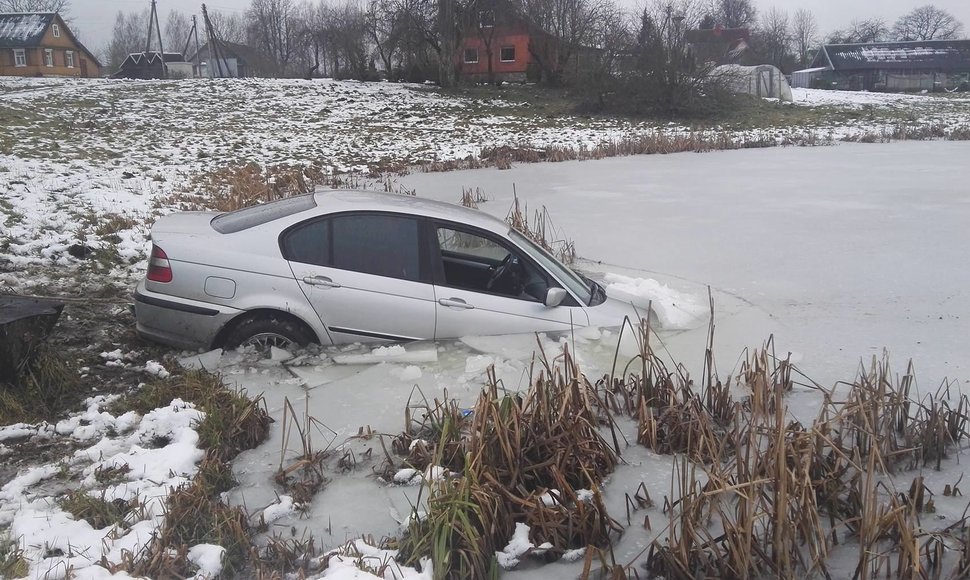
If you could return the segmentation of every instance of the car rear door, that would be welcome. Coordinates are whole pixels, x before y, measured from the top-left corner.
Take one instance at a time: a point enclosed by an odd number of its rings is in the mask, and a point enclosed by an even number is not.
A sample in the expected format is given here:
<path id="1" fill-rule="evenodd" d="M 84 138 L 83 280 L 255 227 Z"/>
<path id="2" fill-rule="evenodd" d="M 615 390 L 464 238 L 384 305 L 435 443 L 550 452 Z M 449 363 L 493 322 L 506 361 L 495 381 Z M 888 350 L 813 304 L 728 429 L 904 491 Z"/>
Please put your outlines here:
<path id="1" fill-rule="evenodd" d="M 343 214 L 304 222 L 288 229 L 280 237 L 281 249 L 306 297 L 321 319 L 335 343 L 380 340 L 407 340 L 430 339 L 434 337 L 436 309 L 434 288 L 431 283 L 430 266 L 421 222 L 415 217 L 372 212 Z"/>
<path id="2" fill-rule="evenodd" d="M 444 223 L 435 224 L 432 242 L 436 245 L 435 260 L 435 292 L 437 299 L 436 339 L 445 339 L 471 335 L 489 335 L 565 331 L 588 324 L 588 318 L 583 308 L 571 298 L 560 306 L 548 307 L 544 304 L 545 289 L 550 285 L 562 287 L 557 281 L 510 243 L 493 234 L 472 228 Z M 485 288 L 492 267 L 497 265 L 511 252 L 528 268 L 528 282 L 521 292 L 490 291 Z"/>

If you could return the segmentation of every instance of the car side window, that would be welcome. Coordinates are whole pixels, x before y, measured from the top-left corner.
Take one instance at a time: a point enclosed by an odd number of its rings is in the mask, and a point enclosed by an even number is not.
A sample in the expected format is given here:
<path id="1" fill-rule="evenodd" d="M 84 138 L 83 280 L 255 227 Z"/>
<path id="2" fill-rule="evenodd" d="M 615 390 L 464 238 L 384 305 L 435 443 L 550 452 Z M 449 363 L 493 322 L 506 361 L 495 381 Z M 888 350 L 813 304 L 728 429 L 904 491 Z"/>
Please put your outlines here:
<path id="1" fill-rule="evenodd" d="M 386 215 L 345 215 L 331 219 L 332 267 L 381 276 L 416 281 L 422 280 L 418 220 L 410 218 Z"/>
<path id="2" fill-rule="evenodd" d="M 518 253 L 489 237 L 446 227 L 438 226 L 437 238 L 446 286 L 533 301 L 543 301 L 550 283 L 546 275 Z"/>
<path id="3" fill-rule="evenodd" d="M 329 266 L 331 262 L 330 245 L 330 220 L 319 220 L 300 225 L 290 230 L 285 237 L 283 243 L 283 252 L 286 259 L 291 261 L 322 266 Z"/>

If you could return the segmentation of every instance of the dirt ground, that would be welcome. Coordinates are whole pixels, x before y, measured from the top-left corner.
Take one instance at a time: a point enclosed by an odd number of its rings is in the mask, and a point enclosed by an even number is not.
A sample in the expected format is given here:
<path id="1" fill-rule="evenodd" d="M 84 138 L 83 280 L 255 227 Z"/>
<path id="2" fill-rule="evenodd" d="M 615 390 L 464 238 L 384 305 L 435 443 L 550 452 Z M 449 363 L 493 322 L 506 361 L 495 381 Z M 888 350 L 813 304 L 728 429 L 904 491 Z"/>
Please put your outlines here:
<path id="1" fill-rule="evenodd" d="M 47 344 L 59 359 L 77 373 L 76 388 L 64 398 L 55 413 L 38 419 L 53 424 L 74 412 L 82 410 L 84 400 L 91 396 L 123 393 L 151 379 L 142 369 L 149 360 L 164 361 L 173 355 L 171 349 L 142 339 L 136 335 L 132 296 L 133 280 L 130 285 L 82 270 L 72 271 L 54 267 L 49 269 L 35 269 L 23 278 L 26 282 L 14 289 L 0 285 L 0 292 L 57 299 L 65 304 L 64 310 L 48 339 Z M 30 437 L 20 441 L 9 439 L 3 443 L 9 450 L 0 466 L 0 486 L 6 483 L 23 467 L 57 460 L 71 451 L 70 439 Z M 123 355 L 123 364 L 111 364 L 102 354 L 119 350 Z"/>

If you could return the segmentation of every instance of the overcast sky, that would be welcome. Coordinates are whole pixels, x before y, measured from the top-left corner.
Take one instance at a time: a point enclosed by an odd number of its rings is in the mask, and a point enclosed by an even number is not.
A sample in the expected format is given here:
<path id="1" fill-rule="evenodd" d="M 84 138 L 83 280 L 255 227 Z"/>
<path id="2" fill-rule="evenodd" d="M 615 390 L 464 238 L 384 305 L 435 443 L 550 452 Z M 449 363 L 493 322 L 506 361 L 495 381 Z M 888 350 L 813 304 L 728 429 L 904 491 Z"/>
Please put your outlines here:
<path id="1" fill-rule="evenodd" d="M 761 12 L 773 6 L 791 12 L 803 7 L 811 10 L 818 20 L 820 31 L 823 35 L 837 28 L 845 27 L 851 20 L 879 16 L 891 25 L 899 16 L 927 3 L 927 0 L 755 0 L 754 3 Z M 109 41 L 115 16 L 118 11 L 139 11 L 150 7 L 150 0 L 71 0 L 70 16 L 84 43 L 93 51 L 100 54 L 102 49 Z M 970 34 L 970 0 L 936 0 L 931 3 L 950 12 L 964 24 L 964 36 Z M 200 14 L 201 0 L 157 0 L 163 23 L 168 10 L 175 9 L 190 14 Z M 251 0 L 216 0 L 206 4 L 209 10 L 218 10 L 244 12 Z M 642 0 L 618 0 L 619 4 L 633 8 L 642 4 Z"/>

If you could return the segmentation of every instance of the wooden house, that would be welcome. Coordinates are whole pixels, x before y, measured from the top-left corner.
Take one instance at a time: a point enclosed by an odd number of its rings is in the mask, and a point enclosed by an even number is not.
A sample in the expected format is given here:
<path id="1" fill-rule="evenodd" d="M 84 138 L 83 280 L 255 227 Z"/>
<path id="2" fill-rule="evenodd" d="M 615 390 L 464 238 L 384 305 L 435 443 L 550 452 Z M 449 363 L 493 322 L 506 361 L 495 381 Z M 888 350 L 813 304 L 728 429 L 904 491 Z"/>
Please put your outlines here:
<path id="1" fill-rule="evenodd" d="M 101 76 L 101 65 L 95 56 L 79 42 L 58 13 L 0 13 L 0 76 L 20 76 L 27 77 L 52 76 L 94 78 Z"/>

